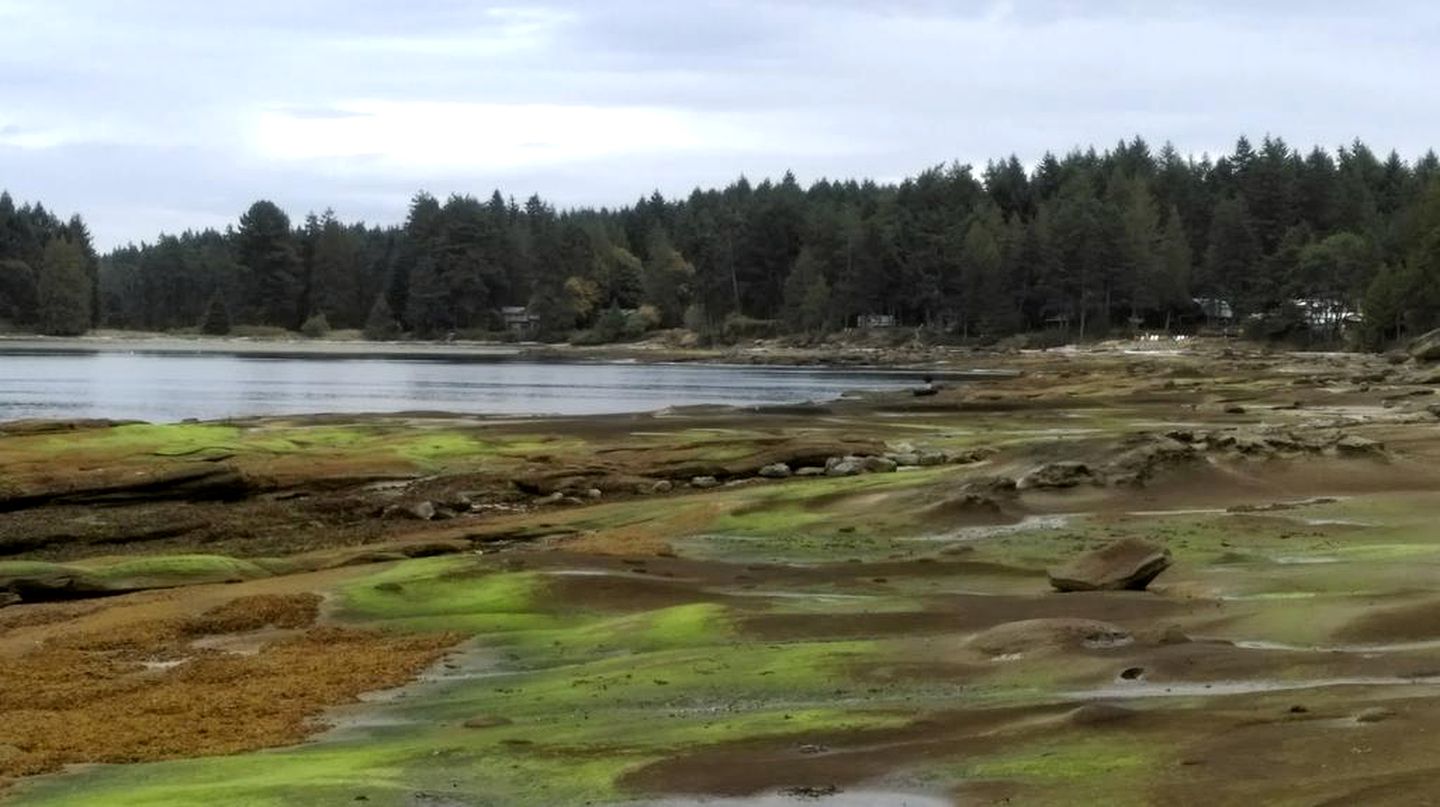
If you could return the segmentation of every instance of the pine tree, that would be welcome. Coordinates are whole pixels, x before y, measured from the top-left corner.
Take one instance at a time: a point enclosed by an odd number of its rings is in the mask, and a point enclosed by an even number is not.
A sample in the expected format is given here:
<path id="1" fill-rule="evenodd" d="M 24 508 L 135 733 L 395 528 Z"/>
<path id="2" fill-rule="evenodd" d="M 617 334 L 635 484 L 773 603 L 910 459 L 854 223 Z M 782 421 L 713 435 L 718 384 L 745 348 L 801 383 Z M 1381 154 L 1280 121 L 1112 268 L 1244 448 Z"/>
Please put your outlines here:
<path id="1" fill-rule="evenodd" d="M 45 246 L 37 284 L 38 311 L 37 328 L 41 333 L 57 336 L 74 336 L 83 334 L 89 329 L 91 321 L 90 305 L 92 298 L 91 284 L 85 269 L 85 255 L 80 246 L 64 237 L 56 237 Z"/>
<path id="2" fill-rule="evenodd" d="M 447 291 L 436 269 L 435 262 L 428 257 L 422 257 L 411 272 L 406 317 L 411 330 L 420 338 L 432 338 L 450 330 L 453 325 L 446 305 Z"/>
<path id="3" fill-rule="evenodd" d="M 288 217 L 273 203 L 264 200 L 254 203 L 240 219 L 236 237 L 238 263 L 245 269 L 247 277 L 249 315 L 258 323 L 293 328 L 298 326 L 302 287 L 300 274 L 302 266 L 292 235 Z"/>

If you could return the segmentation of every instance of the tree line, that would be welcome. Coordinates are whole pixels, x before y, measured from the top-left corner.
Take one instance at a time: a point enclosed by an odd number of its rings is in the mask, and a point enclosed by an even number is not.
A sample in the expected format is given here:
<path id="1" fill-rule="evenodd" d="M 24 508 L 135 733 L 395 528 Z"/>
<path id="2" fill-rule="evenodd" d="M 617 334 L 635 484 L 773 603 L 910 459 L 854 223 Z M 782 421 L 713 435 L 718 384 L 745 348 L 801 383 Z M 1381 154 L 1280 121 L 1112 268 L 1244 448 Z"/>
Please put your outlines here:
<path id="1" fill-rule="evenodd" d="M 341 222 L 329 211 L 294 224 L 273 202 L 257 201 L 227 230 L 190 231 L 96 255 L 81 219 L 60 220 L 37 204 L 20 207 L 0 195 L 0 317 L 17 327 L 74 334 L 94 325 L 153 330 L 197 328 L 219 333 L 239 324 L 294 329 L 357 328 L 376 338 L 491 334 L 505 329 L 504 309 L 524 307 L 541 337 L 610 340 L 662 327 L 685 327 L 713 337 L 826 332 L 854 325 L 862 315 L 980 340 L 1055 328 L 1077 339 L 1136 329 L 1183 328 L 1215 317 L 1247 323 L 1269 336 L 1355 324 L 1353 331 L 1372 347 L 1440 325 L 1440 163 L 1433 151 L 1409 162 L 1393 152 L 1382 160 L 1359 140 L 1336 150 L 1299 150 L 1268 136 L 1257 147 L 1244 137 L 1217 159 L 1184 157 L 1168 144 L 1155 152 L 1139 137 L 1107 150 L 1048 154 L 1028 169 L 1014 156 L 984 166 L 940 165 L 897 183 L 822 180 L 803 188 L 792 175 L 753 184 L 745 179 L 671 200 L 655 193 L 623 208 L 558 210 L 541 199 L 415 196 L 403 225 L 377 226 Z"/>

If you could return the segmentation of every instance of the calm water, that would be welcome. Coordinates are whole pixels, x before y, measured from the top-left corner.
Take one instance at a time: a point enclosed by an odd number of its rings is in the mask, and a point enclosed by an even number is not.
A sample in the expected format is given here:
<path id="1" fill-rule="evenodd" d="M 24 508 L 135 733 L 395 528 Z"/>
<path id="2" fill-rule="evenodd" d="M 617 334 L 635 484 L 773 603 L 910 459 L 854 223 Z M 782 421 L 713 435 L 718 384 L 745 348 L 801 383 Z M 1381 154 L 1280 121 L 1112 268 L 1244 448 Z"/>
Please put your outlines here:
<path id="1" fill-rule="evenodd" d="M 94 417 L 169 421 L 267 414 L 433 410 L 494 414 L 590 414 L 657 410 L 668 406 L 709 403 L 743 405 L 833 399 L 848 390 L 893 388 L 917 385 L 917 373 L 733 366 L 547 363 L 502 360 L 472 361 L 382 358 L 287 358 L 217 355 L 170 355 L 137 353 L 35 354 L 0 352 L 0 420 L 40 417 L 63 418 Z"/>

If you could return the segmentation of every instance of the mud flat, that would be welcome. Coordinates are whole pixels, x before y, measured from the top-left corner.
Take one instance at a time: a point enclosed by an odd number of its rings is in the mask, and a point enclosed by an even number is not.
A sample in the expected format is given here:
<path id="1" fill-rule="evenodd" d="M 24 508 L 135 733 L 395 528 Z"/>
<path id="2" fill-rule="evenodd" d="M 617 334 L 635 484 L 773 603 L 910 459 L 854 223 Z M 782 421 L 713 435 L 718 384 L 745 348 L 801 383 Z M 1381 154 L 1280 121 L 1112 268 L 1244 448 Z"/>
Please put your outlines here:
<path id="1" fill-rule="evenodd" d="M 1435 763 L 1425 733 L 1440 730 L 1440 432 L 1430 368 L 1376 357 L 1273 354 L 1236 348 L 1139 355 L 1119 351 L 1005 356 L 1017 376 L 982 379 L 926 397 L 890 392 L 818 406 L 739 410 L 704 408 L 596 418 L 476 418 L 440 415 L 276 418 L 162 425 L 91 422 L 0 423 L 0 774 L 6 803 L 55 805 L 184 803 L 449 805 L 1122 804 L 1416 804 L 1431 796 Z M 1126 538 L 1168 552 L 1168 566 L 1142 590 L 1055 591 L 1046 572 Z"/>

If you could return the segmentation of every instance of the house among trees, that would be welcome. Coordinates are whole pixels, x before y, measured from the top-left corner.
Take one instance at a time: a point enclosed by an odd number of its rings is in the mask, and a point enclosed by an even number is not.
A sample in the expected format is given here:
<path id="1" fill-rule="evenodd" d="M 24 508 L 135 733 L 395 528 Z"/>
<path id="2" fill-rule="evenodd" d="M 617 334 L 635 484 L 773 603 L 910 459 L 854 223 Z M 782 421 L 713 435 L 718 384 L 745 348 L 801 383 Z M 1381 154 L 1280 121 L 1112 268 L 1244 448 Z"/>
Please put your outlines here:
<path id="1" fill-rule="evenodd" d="M 534 334 L 539 327 L 540 317 L 530 312 L 528 308 L 523 306 L 504 306 L 499 310 L 505 331 L 521 337 L 528 337 Z"/>
<path id="2" fill-rule="evenodd" d="M 888 314 L 862 314 L 857 317 L 857 328 L 868 330 L 873 329 L 892 328 L 896 326 L 896 319 L 894 315 Z"/>
<path id="3" fill-rule="evenodd" d="M 1232 305 L 1226 299 L 1207 297 L 1197 297 L 1192 300 L 1199 308 L 1207 321 L 1218 323 L 1228 323 L 1234 319 L 1234 313 Z"/>

